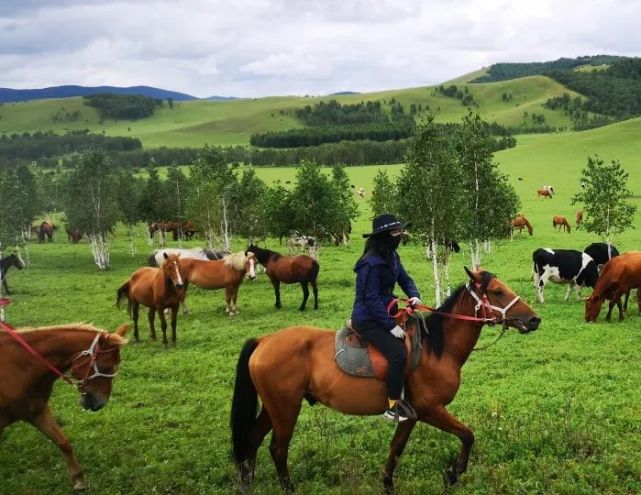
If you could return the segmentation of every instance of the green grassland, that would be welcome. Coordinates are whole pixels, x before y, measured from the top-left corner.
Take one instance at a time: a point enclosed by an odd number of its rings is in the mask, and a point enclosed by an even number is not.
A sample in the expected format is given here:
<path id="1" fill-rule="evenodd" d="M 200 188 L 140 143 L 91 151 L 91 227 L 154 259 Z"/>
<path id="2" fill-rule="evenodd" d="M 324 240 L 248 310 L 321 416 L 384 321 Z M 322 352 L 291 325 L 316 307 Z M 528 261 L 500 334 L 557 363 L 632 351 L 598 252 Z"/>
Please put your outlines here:
<path id="1" fill-rule="evenodd" d="M 512 332 L 488 350 L 473 353 L 463 370 L 461 389 L 449 409 L 474 430 L 477 438 L 468 471 L 449 493 L 534 494 L 628 494 L 641 492 L 641 407 L 639 350 L 641 318 L 633 307 L 624 322 L 585 324 L 582 300 L 563 301 L 564 287 L 548 284 L 545 305 L 535 303 L 530 279 L 532 250 L 541 247 L 582 249 L 597 238 L 583 231 L 555 232 L 551 225 L 552 214 L 567 215 L 573 226 L 576 207 L 569 202 L 588 154 L 598 152 L 603 159 L 619 158 L 628 171 L 635 204 L 641 207 L 640 118 L 593 131 L 519 137 L 518 147 L 495 155 L 505 172 L 509 174 L 522 202 L 522 209 L 534 226 L 534 236 L 522 235 L 495 245 L 482 262 L 537 310 L 544 320 L 539 330 L 526 336 Z M 83 413 L 77 404 L 77 394 L 63 383 L 57 383 L 51 403 L 85 469 L 92 494 L 220 494 L 234 491 L 234 472 L 229 455 L 229 412 L 236 359 L 245 339 L 303 323 L 336 330 L 349 315 L 353 298 L 353 264 L 364 246 L 360 234 L 369 230 L 370 215 L 365 201 L 357 197 L 360 213 L 350 247 L 324 247 L 320 253 L 320 309 L 298 312 L 302 292 L 295 285 L 282 287 L 283 310 L 274 310 L 272 288 L 264 275 L 240 287 L 238 317 L 225 317 L 223 293 L 189 289 L 190 315 L 178 317 L 178 346 L 167 350 L 148 339 L 146 317 L 141 316 L 142 343 L 126 347 L 110 404 L 98 413 Z M 132 258 L 124 228 L 113 239 L 110 271 L 101 273 L 94 267 L 86 241 L 69 246 L 59 230 L 54 244 L 29 244 L 30 267 L 8 274 L 14 304 L 7 309 L 8 321 L 16 326 L 85 321 L 113 330 L 130 317 L 114 306 L 116 289 L 135 268 L 145 264 L 149 251 L 141 226 L 135 239 L 138 254 Z M 304 405 L 290 449 L 290 470 L 299 493 L 368 494 L 381 492 L 380 475 L 394 427 L 378 417 L 347 417 L 322 407 Z M 11 494 L 61 494 L 70 490 L 64 463 L 57 449 L 32 427 L 18 423 L 8 428 L 0 443 L 0 492 Z M 443 493 L 441 472 L 459 450 L 459 441 L 423 424 L 415 429 L 396 472 L 397 494 Z M 403 262 L 415 279 L 426 302 L 433 302 L 430 268 L 418 245 L 401 247 Z M 255 494 L 279 493 L 276 472 L 265 444 L 259 451 Z M 621 251 L 641 248 L 641 215 L 637 213 L 634 229 L 618 237 L 615 243 Z M 353 183 L 371 193 L 371 180 L 378 167 L 354 167 L 347 169 Z M 469 252 L 453 255 L 451 273 L 454 285 L 464 281 L 463 265 L 469 265 Z M 267 181 L 293 179 L 295 169 L 258 169 L 259 176 Z M 558 194 L 552 199 L 538 199 L 535 190 L 545 184 L 553 184 Z M 486 327 L 480 344 L 492 342 L 498 330 Z M 277 241 L 269 240 L 268 247 L 284 251 Z M 236 250 L 245 247 L 241 239 L 233 240 Z M 401 167 L 386 167 L 394 174 Z"/>
<path id="2" fill-rule="evenodd" d="M 86 129 L 111 136 L 127 136 L 139 138 L 145 148 L 214 145 L 247 145 L 252 133 L 284 130 L 301 126 L 290 110 L 334 99 L 344 104 L 375 100 L 390 101 L 393 97 L 409 111 L 410 104 L 429 106 L 439 122 L 459 121 L 467 111 L 458 99 L 447 97 L 436 92 L 433 86 L 372 93 L 316 97 L 275 97 L 214 102 L 203 100 L 176 103 L 172 110 L 167 105 L 156 111 L 152 117 L 135 121 L 99 121 L 96 110 L 84 105 L 82 98 L 72 98 L 11 103 L 0 106 L 0 133 L 19 133 L 51 130 L 60 134 L 69 130 Z M 469 91 L 478 103 L 477 111 L 487 120 L 514 127 L 524 120 L 524 112 L 543 114 L 548 125 L 570 127 L 569 119 L 560 111 L 543 108 L 542 104 L 549 98 L 561 95 L 565 92 L 573 93 L 551 79 L 541 76 L 534 76 L 515 80 L 481 84 L 467 84 Z M 77 110 L 82 114 L 78 120 L 53 122 L 52 115 L 61 110 L 70 114 Z M 510 93 L 513 99 L 508 102 L 502 100 L 503 93 Z"/>

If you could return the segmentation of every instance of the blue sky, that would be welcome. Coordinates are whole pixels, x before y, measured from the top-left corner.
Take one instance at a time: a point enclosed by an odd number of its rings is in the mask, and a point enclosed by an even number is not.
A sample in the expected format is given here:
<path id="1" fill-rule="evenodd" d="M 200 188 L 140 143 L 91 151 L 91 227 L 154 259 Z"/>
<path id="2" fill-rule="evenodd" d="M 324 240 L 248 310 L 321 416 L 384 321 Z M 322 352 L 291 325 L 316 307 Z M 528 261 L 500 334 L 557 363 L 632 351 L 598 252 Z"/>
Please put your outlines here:
<path id="1" fill-rule="evenodd" d="M 155 1 L 69 0 L 8 0 L 0 2 L 0 87 L 33 88 L 65 84 L 130 86 L 149 85 L 205 97 L 213 95 L 252 97 L 297 94 L 316 95 L 348 90 L 370 91 L 436 84 L 496 62 L 527 62 L 596 54 L 641 56 L 641 2 L 625 0 L 560 0 L 516 1 L 486 0 L 431 1 L 409 0 L 254 0 L 217 1 L 213 0 Z"/>

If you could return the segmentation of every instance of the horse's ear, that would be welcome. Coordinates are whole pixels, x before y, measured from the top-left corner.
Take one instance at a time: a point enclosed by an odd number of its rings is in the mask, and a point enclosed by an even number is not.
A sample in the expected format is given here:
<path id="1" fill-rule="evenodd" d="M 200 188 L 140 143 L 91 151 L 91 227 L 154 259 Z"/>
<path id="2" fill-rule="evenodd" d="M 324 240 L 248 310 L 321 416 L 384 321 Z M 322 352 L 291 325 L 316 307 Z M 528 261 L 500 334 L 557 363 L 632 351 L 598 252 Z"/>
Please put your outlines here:
<path id="1" fill-rule="evenodd" d="M 124 338 L 129 330 L 129 325 L 125 324 L 124 324 L 120 326 L 119 326 L 115 332 L 118 335 L 123 338 Z"/>
<path id="2" fill-rule="evenodd" d="M 470 280 L 475 281 L 477 281 L 479 277 L 477 276 L 479 275 L 472 272 L 465 266 L 464 267 L 465 271 L 470 279 Z"/>
<path id="3" fill-rule="evenodd" d="M 164 259 L 168 259 L 168 254 L 165 252 L 163 252 L 163 255 Z"/>

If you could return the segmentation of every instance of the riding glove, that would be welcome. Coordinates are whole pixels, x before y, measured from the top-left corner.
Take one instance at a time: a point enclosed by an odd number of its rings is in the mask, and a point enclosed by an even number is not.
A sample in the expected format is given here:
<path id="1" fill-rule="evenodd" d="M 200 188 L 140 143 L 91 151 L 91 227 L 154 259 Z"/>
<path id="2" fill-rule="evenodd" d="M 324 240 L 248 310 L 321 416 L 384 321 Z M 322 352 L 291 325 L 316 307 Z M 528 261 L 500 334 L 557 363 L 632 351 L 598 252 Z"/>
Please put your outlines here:
<path id="1" fill-rule="evenodd" d="M 412 297 L 408 300 L 408 304 L 412 307 L 417 305 L 422 304 L 422 302 L 420 298 L 415 296 L 413 297 Z"/>
<path id="2" fill-rule="evenodd" d="M 404 339 L 406 334 L 404 330 L 398 325 L 396 325 L 390 332 L 393 336 L 400 339 Z"/>

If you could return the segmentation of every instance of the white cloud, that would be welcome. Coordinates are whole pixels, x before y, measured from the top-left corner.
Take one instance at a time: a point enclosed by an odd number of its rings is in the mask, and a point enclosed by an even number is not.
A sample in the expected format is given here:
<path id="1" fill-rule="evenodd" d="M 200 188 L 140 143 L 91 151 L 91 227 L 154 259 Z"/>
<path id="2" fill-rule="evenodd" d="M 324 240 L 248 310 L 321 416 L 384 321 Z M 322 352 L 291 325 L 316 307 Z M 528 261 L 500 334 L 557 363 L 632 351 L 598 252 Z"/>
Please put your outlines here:
<path id="1" fill-rule="evenodd" d="M 21 88 L 68 84 L 152 85 L 202 96 L 214 95 L 257 96 L 280 94 L 323 94 L 341 90 L 367 91 L 438 83 L 493 63 L 553 60 L 559 57 L 605 53 L 633 55 L 641 54 L 641 32 L 636 25 L 641 15 L 641 4 L 631 0 L 512 1 L 504 0 L 426 0 L 326 0 L 320 3 L 303 0 L 188 0 L 177 2 L 166 0 L 32 1 L 4 2 L 0 8 L 0 86 Z"/>

